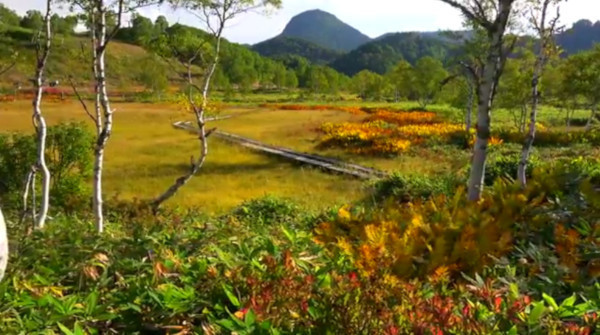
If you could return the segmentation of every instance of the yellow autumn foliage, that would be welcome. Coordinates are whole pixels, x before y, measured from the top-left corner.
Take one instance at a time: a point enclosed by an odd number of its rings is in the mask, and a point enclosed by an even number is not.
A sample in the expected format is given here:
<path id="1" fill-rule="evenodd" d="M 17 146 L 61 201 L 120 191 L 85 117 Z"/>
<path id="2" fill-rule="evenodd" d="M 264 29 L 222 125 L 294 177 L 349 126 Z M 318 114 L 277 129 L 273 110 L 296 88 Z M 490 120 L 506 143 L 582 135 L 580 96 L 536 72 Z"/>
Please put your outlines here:
<path id="1" fill-rule="evenodd" d="M 468 202 L 463 190 L 458 190 L 454 197 L 448 198 L 441 196 L 426 201 L 386 207 L 375 219 L 359 216 L 347 217 L 350 212 L 347 208 L 343 210 L 344 217 L 321 225 L 316 230 L 317 238 L 326 244 L 335 245 L 338 250 L 351 258 L 359 271 L 368 276 L 384 271 L 400 278 L 429 276 L 435 280 L 442 281 L 454 274 L 479 271 L 493 260 L 490 256 L 501 257 L 514 248 L 515 223 L 525 223 L 535 225 L 542 221 L 543 214 L 535 210 L 546 201 L 547 186 L 533 182 L 524 190 L 517 185 L 499 181 L 491 192 L 486 192 L 480 202 Z M 576 237 L 567 234 L 572 239 Z"/>
<path id="2" fill-rule="evenodd" d="M 401 112 L 379 111 L 367 118 L 361 123 L 346 122 L 342 123 L 326 123 L 321 126 L 321 131 L 325 134 L 321 140 L 323 144 L 331 144 L 343 147 L 353 152 L 361 154 L 398 154 L 408 151 L 413 144 L 420 144 L 431 138 L 444 141 L 450 141 L 452 136 L 464 132 L 464 126 L 460 124 L 454 124 L 439 121 L 435 113 L 425 112 Z"/>

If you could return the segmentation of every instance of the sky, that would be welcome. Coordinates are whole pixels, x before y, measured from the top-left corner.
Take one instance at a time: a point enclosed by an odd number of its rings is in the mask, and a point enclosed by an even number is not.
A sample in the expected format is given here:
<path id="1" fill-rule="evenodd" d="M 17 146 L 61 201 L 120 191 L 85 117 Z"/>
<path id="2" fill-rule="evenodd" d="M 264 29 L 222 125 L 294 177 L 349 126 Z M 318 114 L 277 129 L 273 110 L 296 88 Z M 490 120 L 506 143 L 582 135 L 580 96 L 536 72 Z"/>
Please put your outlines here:
<path id="1" fill-rule="evenodd" d="M 276 10 L 271 10 L 266 13 L 248 13 L 237 18 L 228 26 L 225 35 L 230 41 L 246 44 L 253 44 L 276 36 L 283 31 L 286 25 L 292 17 L 306 10 L 319 9 L 330 12 L 370 37 L 377 37 L 390 32 L 415 31 L 433 31 L 451 29 L 461 29 L 462 18 L 459 12 L 438 0 L 283 0 L 283 8 Z M 569 0 L 561 9 L 562 24 L 568 26 L 581 19 L 587 19 L 595 22 L 600 20 L 600 0 Z M 201 27 L 197 19 L 192 15 L 183 10 L 172 11 L 168 6 L 144 8 L 140 10 L 140 14 L 154 19 L 160 15 L 165 15 L 171 23 L 178 23 Z M 22 14 L 29 9 L 43 9 L 45 5 L 45 0 L 0 0 L 0 2 Z"/>

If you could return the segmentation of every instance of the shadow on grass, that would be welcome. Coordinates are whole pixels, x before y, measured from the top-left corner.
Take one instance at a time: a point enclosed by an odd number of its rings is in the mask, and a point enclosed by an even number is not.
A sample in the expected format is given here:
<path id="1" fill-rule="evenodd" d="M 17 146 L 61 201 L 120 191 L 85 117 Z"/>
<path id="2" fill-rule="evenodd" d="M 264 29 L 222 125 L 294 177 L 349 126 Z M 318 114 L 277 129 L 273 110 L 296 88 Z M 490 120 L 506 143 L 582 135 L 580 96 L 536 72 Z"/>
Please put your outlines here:
<path id="1" fill-rule="evenodd" d="M 199 170 L 199 175 L 229 175 L 249 173 L 261 171 L 269 171 L 285 167 L 285 162 L 274 159 L 269 159 L 264 162 L 256 163 L 234 163 L 208 162 Z M 164 163 L 152 169 L 152 174 L 165 176 L 170 175 L 182 175 L 190 170 L 190 165 L 182 163 Z"/>

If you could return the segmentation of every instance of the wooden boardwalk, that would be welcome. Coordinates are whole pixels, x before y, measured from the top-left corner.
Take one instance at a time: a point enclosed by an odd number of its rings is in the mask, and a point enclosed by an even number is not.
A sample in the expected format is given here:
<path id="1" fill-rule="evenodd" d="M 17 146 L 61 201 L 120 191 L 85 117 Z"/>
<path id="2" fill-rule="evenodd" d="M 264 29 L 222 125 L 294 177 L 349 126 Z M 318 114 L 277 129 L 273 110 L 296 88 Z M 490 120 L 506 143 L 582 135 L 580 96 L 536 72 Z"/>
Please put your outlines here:
<path id="1" fill-rule="evenodd" d="M 281 147 L 273 146 L 254 140 L 233 134 L 220 131 L 215 131 L 212 135 L 234 144 L 240 145 L 249 149 L 277 156 L 303 164 L 309 165 L 333 172 L 352 176 L 363 179 L 368 179 L 381 178 L 387 176 L 385 172 L 375 169 L 354 164 L 331 158 L 313 154 L 304 153 Z M 198 129 L 193 126 L 191 122 L 176 122 L 172 125 L 177 129 L 184 130 L 196 134 L 198 133 Z"/>

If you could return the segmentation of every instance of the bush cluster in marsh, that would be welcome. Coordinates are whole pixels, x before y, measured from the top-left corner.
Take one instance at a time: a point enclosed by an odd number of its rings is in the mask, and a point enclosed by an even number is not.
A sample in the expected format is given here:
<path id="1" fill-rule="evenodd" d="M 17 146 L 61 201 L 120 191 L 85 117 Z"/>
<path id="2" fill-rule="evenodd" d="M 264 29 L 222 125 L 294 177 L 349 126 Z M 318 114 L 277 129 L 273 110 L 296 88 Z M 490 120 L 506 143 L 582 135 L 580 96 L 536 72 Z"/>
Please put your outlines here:
<path id="1" fill-rule="evenodd" d="M 361 123 L 342 123 L 338 124 L 326 123 L 321 126 L 321 131 L 325 134 L 321 140 L 323 146 L 339 146 L 361 154 L 376 154 L 391 155 L 398 154 L 408 151 L 412 144 L 435 143 L 444 143 L 455 137 L 463 131 L 463 125 L 440 122 L 433 113 L 423 112 L 400 112 L 378 111 L 369 116 Z"/>

